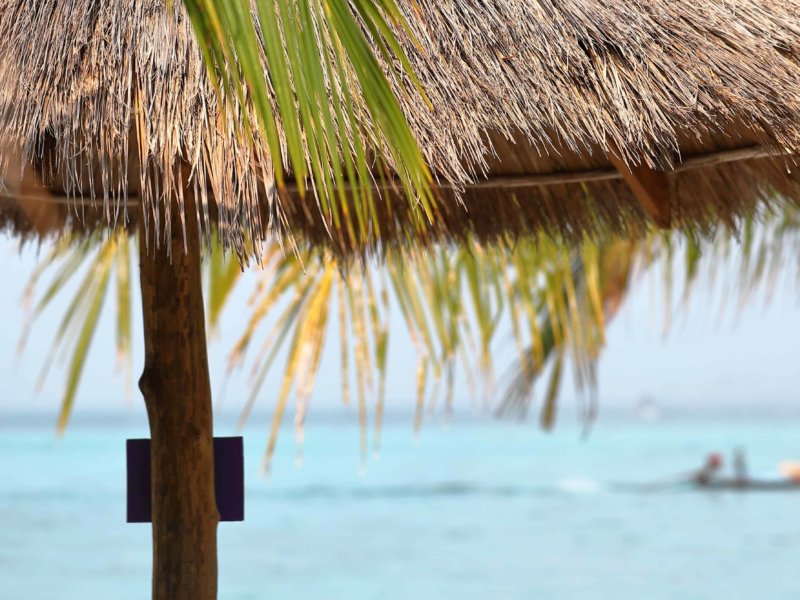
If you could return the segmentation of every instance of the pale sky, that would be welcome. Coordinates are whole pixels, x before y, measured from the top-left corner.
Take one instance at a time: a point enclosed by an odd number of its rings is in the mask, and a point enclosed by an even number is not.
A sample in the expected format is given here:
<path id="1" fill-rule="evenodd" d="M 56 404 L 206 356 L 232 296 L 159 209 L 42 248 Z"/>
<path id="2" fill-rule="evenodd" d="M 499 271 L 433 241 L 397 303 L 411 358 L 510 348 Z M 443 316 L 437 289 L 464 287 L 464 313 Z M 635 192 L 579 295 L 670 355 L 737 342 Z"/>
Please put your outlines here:
<path id="1" fill-rule="evenodd" d="M 731 308 L 719 316 L 720 299 L 727 295 L 723 289 L 697 291 L 686 308 L 665 337 L 663 330 L 664 304 L 657 285 L 645 276 L 609 327 L 606 350 L 599 364 L 600 407 L 632 409 L 643 396 L 650 396 L 664 406 L 800 406 L 800 370 L 797 366 L 800 347 L 800 286 L 779 283 L 769 304 L 761 300 L 754 301 L 736 319 Z M 23 410 L 56 414 L 64 380 L 64 369 L 54 369 L 40 394 L 34 392 L 35 383 L 61 315 L 51 309 L 37 325 L 22 357 L 15 353 L 25 315 L 21 302 L 24 284 L 37 262 L 37 252 L 33 244 L 20 253 L 14 240 L 0 236 L 0 279 L 4 284 L 0 299 L 3 322 L 0 328 L 0 412 Z M 113 304 L 107 304 L 76 403 L 76 412 L 103 410 L 143 413 L 143 405 L 135 387 L 127 399 L 123 376 L 115 374 Z M 416 356 L 404 330 L 399 311 L 393 310 L 388 383 L 388 408 L 394 410 L 413 409 Z M 246 299 L 258 274 L 247 274 L 228 304 L 219 334 L 209 344 L 213 387 L 219 401 L 226 354 L 244 325 L 247 314 Z M 340 389 L 337 326 L 330 328 L 328 346 L 311 408 L 330 409 L 338 404 Z M 237 412 L 247 394 L 246 371 L 235 373 L 227 385 L 222 409 Z M 266 384 L 257 405 L 261 411 L 270 411 L 276 395 L 280 367 Z M 134 304 L 134 382 L 142 364 L 141 320 Z M 513 344 L 506 331 L 499 334 L 498 375 L 513 357 Z M 463 376 L 457 384 L 456 409 L 470 410 L 471 405 Z M 576 401 L 571 379 L 564 380 L 562 401 L 567 408 Z M 784 280 L 791 280 L 791 274 L 784 273 Z"/>

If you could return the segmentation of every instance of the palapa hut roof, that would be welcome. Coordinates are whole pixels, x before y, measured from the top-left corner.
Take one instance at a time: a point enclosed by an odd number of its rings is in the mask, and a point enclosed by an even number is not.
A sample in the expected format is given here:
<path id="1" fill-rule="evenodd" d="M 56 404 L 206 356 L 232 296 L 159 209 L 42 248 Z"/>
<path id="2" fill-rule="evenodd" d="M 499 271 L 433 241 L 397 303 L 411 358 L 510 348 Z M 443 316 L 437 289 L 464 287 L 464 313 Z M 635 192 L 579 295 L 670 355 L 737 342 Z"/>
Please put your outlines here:
<path id="1" fill-rule="evenodd" d="M 408 93 L 401 97 L 404 111 L 441 188 L 438 217 L 431 226 L 431 238 L 518 236 L 545 231 L 570 237 L 607 232 L 637 232 L 653 217 L 659 224 L 707 230 L 771 202 L 800 201 L 800 182 L 792 167 L 800 146 L 800 3 L 796 0 L 399 0 L 420 45 L 399 34 L 432 105 Z M 0 203 L 0 220 L 20 230 L 33 221 L 39 234 L 78 222 L 77 214 L 119 224 L 123 206 L 153 208 L 187 185 L 185 172 L 220 227 L 224 244 L 243 251 L 247 237 L 258 240 L 279 229 L 346 252 L 372 246 L 377 240 L 330 236 L 315 203 L 289 195 L 277 198 L 267 144 L 257 138 L 254 147 L 242 143 L 242 123 L 222 113 L 181 2 L 169 13 L 166 0 L 37 0 L 0 0 L 0 134 L 7 189 Z M 409 205 L 387 191 L 381 203 L 381 243 L 406 240 Z M 60 209 L 39 210 L 43 190 Z M 20 180 L 14 160 L 36 167 Z"/>

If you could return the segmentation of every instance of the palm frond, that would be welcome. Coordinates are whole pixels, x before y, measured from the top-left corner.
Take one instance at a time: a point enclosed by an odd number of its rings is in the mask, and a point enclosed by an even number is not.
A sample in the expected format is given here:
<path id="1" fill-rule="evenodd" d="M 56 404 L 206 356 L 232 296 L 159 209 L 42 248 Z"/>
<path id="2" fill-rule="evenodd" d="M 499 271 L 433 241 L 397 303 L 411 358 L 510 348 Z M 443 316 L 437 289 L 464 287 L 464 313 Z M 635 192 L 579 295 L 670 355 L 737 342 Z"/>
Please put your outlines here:
<path id="1" fill-rule="evenodd" d="M 648 270 L 665 278 L 665 312 L 669 322 L 698 284 L 731 286 L 739 290 L 732 303 L 736 308 L 757 298 L 760 290 L 766 302 L 779 274 L 800 282 L 800 215 L 789 209 L 779 214 L 762 214 L 743 224 L 741 245 L 727 238 L 697 239 L 654 233 L 636 241 L 612 237 L 571 247 L 549 237 L 487 246 L 467 239 L 460 246 L 388 249 L 380 264 L 344 261 L 327 252 L 303 249 L 287 254 L 277 244 L 266 248 L 250 302 L 250 316 L 230 354 L 230 367 L 245 365 L 253 345 L 251 392 L 242 415 L 243 423 L 256 401 L 264 395 L 265 378 L 282 352 L 286 355 L 265 462 L 267 466 L 276 446 L 279 427 L 293 389 L 297 396 L 295 425 L 298 447 L 302 447 L 303 427 L 325 348 L 328 327 L 336 320 L 341 339 L 342 385 L 345 399 L 354 381 L 362 434 L 361 453 L 366 457 L 369 396 L 375 397 L 373 447 L 378 450 L 391 334 L 404 329 L 417 350 L 415 424 L 420 427 L 433 404 L 441 377 L 450 390 L 456 376 L 491 378 L 493 357 L 508 328 L 517 348 L 517 358 L 505 378 L 506 387 L 496 407 L 502 415 L 524 415 L 529 411 L 538 379 L 549 372 L 539 420 L 544 429 L 554 426 L 561 381 L 568 360 L 580 386 L 591 392 L 597 384 L 595 366 L 605 344 L 605 331 L 641 274 Z M 71 357 L 59 423 L 65 425 L 74 402 L 108 289 L 117 289 L 117 350 L 129 358 L 132 345 L 130 309 L 131 289 L 129 238 L 121 234 L 105 238 L 65 238 L 57 243 L 31 277 L 24 299 L 30 308 L 23 339 L 36 319 L 73 290 L 42 371 L 44 377 L 59 354 Z M 235 260 L 221 258 L 221 253 L 206 262 L 207 298 L 215 298 L 217 316 L 229 300 L 234 285 L 241 280 Z M 672 289 L 680 288 L 678 261 L 683 261 L 683 290 L 678 305 L 673 302 Z M 404 327 L 392 328 L 389 307 L 398 307 Z M 584 410 L 590 420 L 595 406 L 590 402 Z M 666 269 L 666 258 L 676 265 Z"/>
<path id="2" fill-rule="evenodd" d="M 396 96 L 411 91 L 425 97 L 396 32 L 415 38 L 395 0 L 357 0 L 351 3 L 329 0 L 184 0 L 208 67 L 226 106 L 245 124 L 250 141 L 265 138 L 273 165 L 278 194 L 285 194 L 286 172 L 290 168 L 302 197 L 309 182 L 331 234 L 340 235 L 357 227 L 362 236 L 378 224 L 372 181 L 375 176 L 383 177 L 383 166 L 390 164 L 411 204 L 419 208 L 419 227 L 430 215 L 432 178 Z M 350 211 L 348 186 L 353 189 L 355 215 Z"/>
<path id="3" fill-rule="evenodd" d="M 85 239 L 66 236 L 58 241 L 40 266 L 33 273 L 26 287 L 25 298 L 32 299 L 36 294 L 36 287 L 49 268 L 55 271 L 43 293 L 27 316 L 19 346 L 21 352 L 33 325 L 43 312 L 74 285 L 74 279 L 83 273 L 72 298 L 68 303 L 41 371 L 38 387 L 41 387 L 58 355 L 62 353 L 70 357 L 57 424 L 57 431 L 62 434 L 67 425 L 106 297 L 112 272 L 116 273 L 117 305 L 117 319 L 116 340 L 118 356 L 122 360 L 131 351 L 130 302 L 127 238 L 124 233 L 115 232 L 104 239 L 96 235 Z"/>
<path id="4" fill-rule="evenodd" d="M 59 357 L 69 358 L 57 424 L 58 433 L 63 433 L 70 417 L 103 310 L 112 287 L 115 291 L 115 340 L 117 365 L 124 371 L 126 388 L 130 391 L 132 384 L 131 368 L 133 348 L 132 308 L 134 293 L 132 286 L 136 284 L 132 261 L 139 253 L 129 247 L 138 242 L 122 230 L 115 230 L 105 237 L 95 234 L 87 237 L 66 235 L 59 239 L 30 276 L 24 291 L 23 303 L 27 310 L 18 347 L 19 353 L 23 352 L 34 325 L 45 312 L 59 306 L 65 306 L 60 323 L 54 334 L 50 349 L 43 363 L 36 387 L 41 388 Z M 215 324 L 238 279 L 241 269 L 238 261 L 225 259 L 220 244 L 216 243 L 205 266 L 206 274 L 209 323 Z"/>
<path id="5" fill-rule="evenodd" d="M 414 426 L 421 426 L 429 398 L 435 398 L 438 379 L 445 373 L 450 386 L 456 371 L 456 357 L 462 357 L 461 377 L 478 373 L 485 381 L 491 377 L 493 357 L 498 344 L 498 331 L 510 328 L 518 350 L 518 358 L 505 375 L 505 388 L 496 404 L 498 414 L 524 416 L 532 405 L 534 388 L 542 375 L 550 373 L 538 420 L 545 430 L 554 427 L 565 364 L 570 361 L 577 389 L 588 394 L 582 413 L 588 425 L 596 413 L 597 362 L 605 345 L 605 330 L 623 304 L 638 276 L 658 265 L 664 279 L 665 326 L 677 308 L 671 300 L 672 289 L 679 285 L 676 268 L 667 266 L 682 256 L 685 294 L 689 294 L 700 274 L 740 260 L 727 279 L 739 289 L 744 302 L 759 288 L 767 289 L 782 263 L 778 256 L 800 256 L 800 223 L 794 215 L 777 216 L 761 215 L 757 222 L 758 235 L 741 249 L 724 237 L 703 240 L 653 232 L 643 239 L 631 240 L 612 237 L 571 246 L 550 238 L 533 239 L 509 245 L 500 242 L 489 247 L 470 240 L 456 247 L 388 249 L 380 265 L 342 262 L 337 257 L 309 252 L 298 257 L 281 257 L 279 262 L 327 265 L 334 261 L 340 292 L 330 295 L 329 319 L 338 319 L 342 338 L 343 390 L 346 395 L 349 386 L 348 341 L 352 339 L 360 421 L 364 428 L 364 392 L 376 392 L 369 383 L 374 372 L 382 382 L 381 365 L 389 345 L 389 321 L 375 318 L 376 297 L 382 296 L 382 306 L 399 306 L 405 328 L 418 353 Z M 287 278 L 261 281 L 259 293 L 276 304 L 276 291 L 289 294 L 294 288 Z M 303 313 L 298 310 L 281 324 L 287 331 L 303 331 Z M 298 283 L 319 277 L 319 267 L 309 269 L 307 274 L 281 266 L 280 271 L 292 273 Z M 248 327 L 237 345 L 238 353 L 258 335 L 256 327 Z M 379 384 L 375 438 L 384 408 Z M 275 338 L 270 335 L 268 345 L 274 358 L 278 351 Z M 257 388 L 263 377 L 253 389 L 252 401 L 265 393 Z M 322 348 L 317 331 L 313 347 Z M 278 430 L 274 429 L 270 444 L 273 449 Z M 373 348 L 373 361 L 364 354 Z M 297 372 L 304 379 L 315 375 Z"/>

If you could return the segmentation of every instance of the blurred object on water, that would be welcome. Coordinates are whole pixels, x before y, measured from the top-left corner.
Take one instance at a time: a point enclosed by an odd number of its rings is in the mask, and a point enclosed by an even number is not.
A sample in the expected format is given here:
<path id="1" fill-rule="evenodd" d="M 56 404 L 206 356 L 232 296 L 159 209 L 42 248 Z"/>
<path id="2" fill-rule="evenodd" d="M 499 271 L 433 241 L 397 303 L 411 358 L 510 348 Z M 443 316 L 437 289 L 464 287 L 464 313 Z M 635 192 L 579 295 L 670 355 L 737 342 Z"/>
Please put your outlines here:
<path id="1" fill-rule="evenodd" d="M 779 466 L 779 472 L 786 477 L 796 482 L 800 483 L 800 461 L 782 461 Z"/>

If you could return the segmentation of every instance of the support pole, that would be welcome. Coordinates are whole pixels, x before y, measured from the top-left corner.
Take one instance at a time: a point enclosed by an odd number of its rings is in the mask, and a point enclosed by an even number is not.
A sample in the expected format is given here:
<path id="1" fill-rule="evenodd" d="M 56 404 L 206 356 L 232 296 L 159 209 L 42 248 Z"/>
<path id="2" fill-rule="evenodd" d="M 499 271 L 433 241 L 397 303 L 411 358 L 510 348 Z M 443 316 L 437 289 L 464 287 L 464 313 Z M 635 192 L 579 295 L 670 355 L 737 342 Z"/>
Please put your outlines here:
<path id="1" fill-rule="evenodd" d="M 645 210 L 657 225 L 663 229 L 669 229 L 671 225 L 671 197 L 668 177 L 664 172 L 654 170 L 643 164 L 630 166 L 612 152 L 608 155 L 610 161 L 618 171 Z"/>
<path id="2" fill-rule="evenodd" d="M 140 270 L 145 348 L 145 367 L 139 383 L 146 404 L 151 435 L 153 561 L 152 600 L 215 600 L 217 596 L 217 550 L 216 533 L 219 517 L 215 500 L 212 410 L 200 268 L 200 248 L 195 209 L 191 202 L 185 202 L 187 247 L 185 251 L 182 231 L 177 225 L 173 225 L 170 260 L 163 243 L 157 250 L 153 239 L 148 245 L 140 236 Z M 173 219 L 177 221 L 177 211 L 173 210 Z"/>

